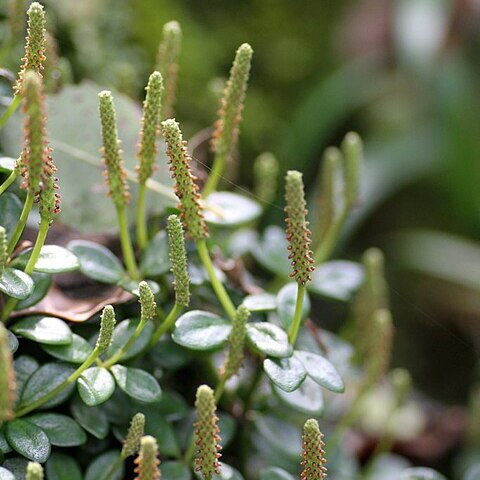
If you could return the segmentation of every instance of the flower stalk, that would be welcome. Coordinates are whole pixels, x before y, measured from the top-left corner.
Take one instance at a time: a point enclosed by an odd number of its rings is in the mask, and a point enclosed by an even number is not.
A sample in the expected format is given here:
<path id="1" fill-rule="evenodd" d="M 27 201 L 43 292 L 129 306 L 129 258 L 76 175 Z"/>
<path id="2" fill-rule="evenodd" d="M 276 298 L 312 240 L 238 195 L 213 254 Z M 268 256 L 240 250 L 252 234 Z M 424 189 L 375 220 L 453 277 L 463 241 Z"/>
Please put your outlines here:
<path id="1" fill-rule="evenodd" d="M 305 422 L 302 435 L 303 445 L 302 462 L 303 470 L 301 474 L 301 480 L 319 480 L 327 478 L 327 470 L 325 466 L 326 460 L 324 456 L 326 452 L 322 449 L 325 445 L 323 441 L 323 435 L 319 428 L 318 422 L 314 419 L 310 419 Z"/>
<path id="2" fill-rule="evenodd" d="M 141 438 L 140 447 L 140 451 L 138 456 L 134 462 L 136 465 L 135 472 L 137 475 L 134 480 L 159 480 L 161 477 L 159 466 L 160 462 L 158 458 L 158 445 L 156 439 L 151 436 L 145 436 Z"/>

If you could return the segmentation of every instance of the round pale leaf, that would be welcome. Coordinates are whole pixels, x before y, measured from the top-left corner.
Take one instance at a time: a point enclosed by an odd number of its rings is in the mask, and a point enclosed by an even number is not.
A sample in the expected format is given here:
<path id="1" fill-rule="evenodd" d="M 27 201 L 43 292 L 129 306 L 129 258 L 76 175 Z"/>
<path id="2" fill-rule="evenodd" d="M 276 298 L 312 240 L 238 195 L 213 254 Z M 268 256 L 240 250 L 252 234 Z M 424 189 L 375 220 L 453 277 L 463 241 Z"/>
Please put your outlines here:
<path id="1" fill-rule="evenodd" d="M 0 468 L 0 480 L 16 480 L 16 479 L 13 473 L 5 468 L 1 467 Z"/>
<path id="2" fill-rule="evenodd" d="M 293 476 L 289 473 L 282 469 L 277 467 L 270 467 L 265 469 L 260 472 L 260 480 L 295 480 Z"/>
<path id="3" fill-rule="evenodd" d="M 266 322 L 260 322 L 247 324 L 247 339 L 250 346 L 255 350 L 266 355 L 274 357 L 287 357 L 291 355 L 293 350 L 289 344 L 286 332 L 276 325 Z"/>
<path id="4" fill-rule="evenodd" d="M 269 271 L 285 278 L 293 271 L 288 258 L 289 253 L 287 247 L 288 247 L 288 243 L 285 237 L 285 231 L 281 228 L 277 226 L 270 226 L 265 229 L 262 239 L 259 243 L 253 245 L 252 250 L 252 254 L 260 265 Z"/>
<path id="5" fill-rule="evenodd" d="M 42 348 L 49 354 L 57 359 L 72 363 L 79 364 L 83 363 L 88 357 L 93 350 L 93 348 L 87 340 L 73 332 L 71 344 L 65 345 L 42 345 Z"/>
<path id="6" fill-rule="evenodd" d="M 232 227 L 242 225 L 258 218 L 262 212 L 262 207 L 255 201 L 245 196 L 230 192 L 212 192 L 206 200 L 206 207 L 204 213 L 206 221 L 213 225 L 225 227 Z"/>
<path id="7" fill-rule="evenodd" d="M 82 445 L 86 442 L 87 438 L 86 434 L 82 428 L 72 419 L 65 415 L 53 413 L 38 413 L 25 418 L 25 420 L 38 426 L 45 432 L 52 446 L 69 447 Z"/>
<path id="8" fill-rule="evenodd" d="M 32 294 L 34 287 L 34 283 L 31 277 L 24 272 L 13 268 L 5 268 L 0 278 L 0 291 L 16 299 L 26 299 Z"/>
<path id="9" fill-rule="evenodd" d="M 32 461 L 40 463 L 44 463 L 48 458 L 50 454 L 51 448 L 50 442 L 45 432 L 39 427 L 23 419 L 17 419 L 6 424 L 5 435 L 11 447 L 17 452 Z"/>
<path id="10" fill-rule="evenodd" d="M 108 400 L 114 392 L 115 388 L 115 382 L 110 372 L 105 367 L 91 367 L 84 371 L 77 381 L 77 388 L 80 396 L 86 405 L 91 406 L 98 405 Z"/>
<path id="11" fill-rule="evenodd" d="M 415 467 L 413 468 L 409 468 L 403 471 L 398 478 L 398 480 L 446 480 L 446 477 L 432 469 L 424 467 Z"/>
<path id="12" fill-rule="evenodd" d="M 15 168 L 17 161 L 17 159 L 9 157 L 5 157 L 3 156 L 1 157 L 0 158 L 0 172 L 12 172 Z"/>
<path id="13" fill-rule="evenodd" d="M 283 328 L 288 331 L 292 323 L 294 315 L 297 297 L 298 285 L 296 282 L 291 282 L 284 286 L 278 293 L 276 298 L 278 315 Z M 310 312 L 310 300 L 307 294 L 305 293 L 302 307 L 302 319 L 306 318 Z"/>
<path id="14" fill-rule="evenodd" d="M 49 317 L 38 315 L 25 317 L 13 324 L 12 331 L 16 334 L 42 344 L 57 345 L 68 345 L 72 343 L 72 333 L 69 326 L 62 320 L 54 317 Z"/>
<path id="15" fill-rule="evenodd" d="M 19 344 L 19 342 L 16 336 L 9 330 L 7 330 L 7 334 L 8 344 L 10 350 L 12 354 L 16 352 L 18 348 Z"/>
<path id="16" fill-rule="evenodd" d="M 35 265 L 34 271 L 53 274 L 56 273 L 63 273 L 78 270 L 80 266 L 80 263 L 77 257 L 70 251 L 65 248 L 55 245 L 44 245 L 41 250 L 39 257 Z M 17 257 L 15 259 L 12 265 L 24 268 L 26 266 L 31 254 L 32 249 L 30 248 Z"/>
<path id="17" fill-rule="evenodd" d="M 287 392 L 291 392 L 297 389 L 306 378 L 307 373 L 302 363 L 296 357 L 292 356 L 292 357 L 276 359 L 265 359 L 263 363 L 263 367 L 267 375 L 274 384 L 281 389 Z"/>
<path id="18" fill-rule="evenodd" d="M 161 389 L 156 379 L 149 373 L 141 369 L 126 367 L 122 365 L 113 365 L 111 370 L 119 387 L 129 396 L 140 401 L 147 403 L 158 401 L 161 396 Z"/>
<path id="19" fill-rule="evenodd" d="M 250 312 L 267 311 L 275 310 L 277 307 L 276 297 L 269 293 L 260 293 L 258 294 L 253 294 L 248 296 L 244 299 L 243 304 Z"/>
<path id="20" fill-rule="evenodd" d="M 49 290 L 52 283 L 52 276 L 49 274 L 37 272 L 33 272 L 31 276 L 34 282 L 34 287 L 32 293 L 25 299 L 18 302 L 16 306 L 16 310 L 26 309 L 36 304 L 46 296 Z"/>
<path id="21" fill-rule="evenodd" d="M 307 377 L 297 390 L 290 392 L 285 392 L 277 387 L 273 387 L 275 391 L 283 402 L 290 406 L 293 409 L 309 415 L 319 415 L 323 412 L 324 404 L 322 390 L 319 384 L 314 381 L 309 377 Z"/>
<path id="22" fill-rule="evenodd" d="M 162 275 L 170 270 L 170 266 L 169 253 L 168 238 L 165 230 L 161 230 L 151 239 L 146 248 L 140 263 L 140 269 L 145 276 L 152 277 Z"/>

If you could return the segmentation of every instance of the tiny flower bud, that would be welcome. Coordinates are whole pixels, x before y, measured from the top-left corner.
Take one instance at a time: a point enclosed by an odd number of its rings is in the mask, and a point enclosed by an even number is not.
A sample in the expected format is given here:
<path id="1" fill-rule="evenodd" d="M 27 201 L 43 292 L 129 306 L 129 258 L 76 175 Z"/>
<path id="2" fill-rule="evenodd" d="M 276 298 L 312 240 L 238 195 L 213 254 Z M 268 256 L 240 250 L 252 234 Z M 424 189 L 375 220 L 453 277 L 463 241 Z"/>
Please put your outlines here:
<path id="1" fill-rule="evenodd" d="M 359 194 L 359 180 L 362 157 L 362 153 L 363 147 L 361 139 L 357 133 L 353 132 L 349 132 L 345 137 L 342 143 L 342 148 L 345 158 L 345 196 L 347 209 L 355 206 L 358 200 Z"/>
<path id="2" fill-rule="evenodd" d="M 303 447 L 302 462 L 303 470 L 301 474 L 301 480 L 319 480 L 327 478 L 327 469 L 325 466 L 326 460 L 324 456 L 325 453 L 323 449 L 325 445 L 323 441 L 322 442 L 323 435 L 320 431 L 318 423 L 315 419 L 310 419 L 305 422 L 303 432 Z"/>
<path id="3" fill-rule="evenodd" d="M 182 32 L 179 23 L 175 21 L 170 21 L 164 25 L 162 40 L 159 46 L 157 60 L 157 70 L 161 73 L 164 80 L 165 88 L 165 92 L 161 117 L 162 119 L 171 118 L 174 114 L 174 106 L 176 98 L 176 90 L 178 70 L 178 58 L 181 50 Z"/>
<path id="4" fill-rule="evenodd" d="M 142 438 L 144 434 L 145 417 L 142 413 L 138 413 L 133 416 L 122 448 L 121 454 L 121 458 L 124 459 L 137 453 L 140 447 L 141 438 Z"/>
<path id="5" fill-rule="evenodd" d="M 202 213 L 203 209 L 200 196 L 198 192 L 198 186 L 195 182 L 196 178 L 191 172 L 190 164 L 191 158 L 188 153 L 186 143 L 183 139 L 178 123 L 174 119 L 170 119 L 162 122 L 162 132 L 168 147 L 167 154 L 169 156 L 170 170 L 176 183 L 175 188 L 176 194 L 180 201 L 179 207 L 181 214 L 181 218 L 188 238 L 196 241 L 208 237 L 208 230 Z"/>
<path id="6" fill-rule="evenodd" d="M 197 390 L 195 406 L 196 406 L 197 420 L 195 423 L 195 444 L 197 448 L 195 463 L 196 465 L 195 470 L 201 473 L 204 480 L 210 480 L 215 473 L 219 475 L 219 470 L 220 464 L 218 460 L 221 455 L 219 451 L 221 448 L 220 443 L 219 430 L 217 424 L 218 418 L 216 415 L 216 407 L 214 393 L 212 389 L 206 385 L 202 385 Z"/>
<path id="7" fill-rule="evenodd" d="M 42 466 L 39 463 L 35 462 L 29 462 L 27 466 L 26 473 L 26 480 L 43 480 L 44 478 L 44 474 Z"/>
<path id="8" fill-rule="evenodd" d="M 6 231 L 3 226 L 0 226 L 0 277 L 1 277 L 6 264 L 7 258 L 8 258 L 7 251 Z"/>
<path id="9" fill-rule="evenodd" d="M 266 152 L 257 157 L 254 163 L 254 190 L 256 197 L 267 204 L 273 201 L 276 195 L 279 169 L 279 164 L 277 158 L 272 153 Z"/>
<path id="10" fill-rule="evenodd" d="M 157 440 L 151 436 L 145 436 L 141 438 L 139 455 L 137 457 L 134 462 L 136 465 L 135 472 L 137 475 L 134 480 L 158 480 L 162 477 L 158 466 L 160 462 L 158 458 L 158 447 Z"/>
<path id="11" fill-rule="evenodd" d="M 301 173 L 296 171 L 288 171 L 286 178 L 286 194 L 285 192 L 286 204 L 285 211 L 287 215 L 286 221 L 287 225 L 287 239 L 289 243 L 288 249 L 290 252 L 289 258 L 293 267 L 293 271 L 290 277 L 295 279 L 300 285 L 304 285 L 311 280 L 311 274 L 314 270 L 314 262 L 312 258 L 312 253 L 310 249 L 310 236 L 311 232 L 308 228 L 307 213 L 303 182 Z"/>
<path id="12" fill-rule="evenodd" d="M 116 207 L 119 208 L 126 206 L 130 198 L 127 181 L 120 148 L 119 149 L 120 142 L 118 138 L 115 109 L 111 92 L 107 91 L 102 91 L 99 95 L 99 109 L 102 131 L 103 146 L 101 150 L 102 152 L 106 168 L 105 175 L 107 185 L 109 188 L 109 193 Z"/>
<path id="13" fill-rule="evenodd" d="M 13 365 L 13 360 L 8 341 L 7 331 L 2 322 L 0 322 L 0 393 L 0 425 L 6 420 L 11 420 L 13 412 L 12 408 L 15 402 L 15 395 L 16 391 L 15 384 L 15 375 Z"/>
<path id="14" fill-rule="evenodd" d="M 95 348 L 102 353 L 108 349 L 111 343 L 114 329 L 116 321 L 114 308 L 110 304 L 104 307 L 102 312 L 99 336 L 98 337 Z"/>
<path id="15" fill-rule="evenodd" d="M 171 265 L 171 269 L 174 279 L 173 285 L 175 290 L 175 300 L 178 305 L 185 307 L 189 306 L 190 296 L 190 291 L 189 287 L 190 283 L 185 245 L 184 233 L 181 222 L 177 215 L 170 215 L 167 220 L 167 227 L 169 246 L 169 257 Z"/>
<path id="16" fill-rule="evenodd" d="M 156 143 L 156 139 L 158 128 L 160 121 L 160 112 L 163 87 L 162 75 L 156 71 L 151 74 L 146 88 L 147 94 L 143 106 L 143 115 L 138 152 L 139 165 L 137 166 L 138 180 L 140 184 L 144 184 L 153 173 L 154 169 L 155 156 L 157 152 Z"/>
<path id="17" fill-rule="evenodd" d="M 150 320 L 154 318 L 156 314 L 156 303 L 151 289 L 147 282 L 143 281 L 139 283 L 139 301 L 141 305 L 141 317 L 142 321 Z"/>
<path id="18" fill-rule="evenodd" d="M 225 364 L 223 368 L 224 374 L 224 378 L 227 379 L 231 378 L 239 369 L 244 357 L 244 348 L 246 332 L 246 325 L 251 312 L 243 305 L 240 305 L 237 310 L 232 325 L 232 329 L 228 338 L 229 348 Z"/>

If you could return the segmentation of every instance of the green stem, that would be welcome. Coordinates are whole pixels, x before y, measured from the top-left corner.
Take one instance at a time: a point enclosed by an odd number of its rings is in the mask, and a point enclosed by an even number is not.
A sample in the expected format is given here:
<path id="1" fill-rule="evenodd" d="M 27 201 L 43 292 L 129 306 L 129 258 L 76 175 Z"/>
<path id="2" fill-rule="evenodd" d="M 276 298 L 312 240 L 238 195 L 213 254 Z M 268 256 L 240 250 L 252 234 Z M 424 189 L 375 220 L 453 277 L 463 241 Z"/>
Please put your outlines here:
<path id="1" fill-rule="evenodd" d="M 217 297 L 228 316 L 233 320 L 235 316 L 236 311 L 235 307 L 223 285 L 217 277 L 211 260 L 208 251 L 205 240 L 203 239 L 196 242 L 197 250 L 201 261 L 209 276 L 211 284 L 217 296 Z"/>
<path id="2" fill-rule="evenodd" d="M 8 188 L 16 179 L 18 176 L 18 171 L 16 167 L 10 174 L 0 187 L 0 195 L 4 193 Z"/>
<path id="3" fill-rule="evenodd" d="M 164 333 L 171 329 L 175 322 L 178 316 L 182 310 L 182 307 L 176 303 L 174 305 L 165 319 L 161 324 L 156 330 L 153 335 L 151 340 L 150 347 L 152 347 L 160 340 Z"/>
<path id="4" fill-rule="evenodd" d="M 146 184 L 142 182 L 139 186 L 138 198 L 137 203 L 137 244 L 141 251 L 145 249 L 148 241 L 147 228 L 145 206 Z"/>
<path id="5" fill-rule="evenodd" d="M 34 196 L 29 193 L 26 198 L 20 218 L 14 231 L 12 235 L 7 249 L 8 255 L 11 255 L 15 248 L 24 230 L 28 217 L 33 205 L 34 200 Z"/>
<path id="6" fill-rule="evenodd" d="M 340 234 L 348 215 L 349 211 L 350 210 L 345 206 L 338 218 L 333 221 L 326 232 L 325 235 L 316 251 L 314 258 L 316 265 L 319 265 L 328 259 L 331 255 L 336 242 L 338 239 Z"/>
<path id="7" fill-rule="evenodd" d="M 121 245 L 125 264 L 130 277 L 135 280 L 139 280 L 139 275 L 128 227 L 128 222 L 125 207 L 117 207 L 117 213 L 120 235 Z"/>
<path id="8" fill-rule="evenodd" d="M 298 284 L 296 302 L 293 320 L 289 332 L 289 343 L 293 346 L 295 343 L 299 330 L 302 320 L 303 305 L 305 293 L 305 286 Z"/>
<path id="9" fill-rule="evenodd" d="M 3 127 L 10 117 L 17 109 L 20 104 L 21 100 L 21 96 L 16 94 L 6 110 L 5 111 L 0 118 L 0 129 L 3 128 Z"/>
<path id="10" fill-rule="evenodd" d="M 225 387 L 225 386 L 227 379 L 222 375 L 216 387 L 214 392 L 215 398 L 216 403 L 218 404 L 223 394 Z"/>
<path id="11" fill-rule="evenodd" d="M 220 179 L 221 179 L 226 166 L 227 161 L 227 157 L 224 155 L 220 155 L 216 154 L 214 158 L 213 165 L 207 180 L 204 187 L 202 191 L 202 197 L 205 198 L 215 190 L 217 186 Z"/>

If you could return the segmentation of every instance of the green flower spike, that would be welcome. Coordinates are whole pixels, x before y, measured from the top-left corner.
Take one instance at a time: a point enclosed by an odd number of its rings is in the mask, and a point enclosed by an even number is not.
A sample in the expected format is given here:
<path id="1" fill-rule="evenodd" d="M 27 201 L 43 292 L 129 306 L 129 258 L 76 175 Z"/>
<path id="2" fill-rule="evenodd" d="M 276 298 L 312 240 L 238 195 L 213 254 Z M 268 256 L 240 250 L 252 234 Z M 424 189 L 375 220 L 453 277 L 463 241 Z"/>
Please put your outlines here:
<path id="1" fill-rule="evenodd" d="M 8 257 L 7 250 L 6 231 L 4 227 L 0 225 L 0 277 L 1 277 L 7 261 Z"/>
<path id="2" fill-rule="evenodd" d="M 197 390 L 195 403 L 197 415 L 197 420 L 195 423 L 195 444 L 197 448 L 195 463 L 196 465 L 195 470 L 201 473 L 203 480 L 211 480 L 214 474 L 219 474 L 219 470 L 220 464 L 218 460 L 221 455 L 219 451 L 221 448 L 220 443 L 219 430 L 217 424 L 218 418 L 216 415 L 216 407 L 213 390 L 206 385 L 201 385 Z"/>
<path id="3" fill-rule="evenodd" d="M 268 204 L 274 200 L 276 194 L 279 170 L 279 164 L 277 159 L 271 152 L 265 152 L 258 156 L 255 161 L 253 166 L 254 172 L 254 184 L 255 186 L 254 191 L 257 198 Z"/>
<path id="4" fill-rule="evenodd" d="M 226 381 L 238 372 L 244 357 L 244 348 L 246 332 L 246 325 L 251 312 L 243 305 L 240 305 L 237 310 L 233 322 L 231 331 L 228 339 L 229 349 L 223 370 L 223 375 Z"/>
<path id="5" fill-rule="evenodd" d="M 101 322 L 99 335 L 96 344 L 95 348 L 102 353 L 108 349 L 111 343 L 114 329 L 116 321 L 114 308 L 110 305 L 104 306 L 101 316 Z"/>
<path id="6" fill-rule="evenodd" d="M 170 170 L 176 183 L 175 188 L 175 192 L 180 201 L 179 207 L 181 214 L 181 218 L 188 238 L 197 241 L 208 237 L 208 230 L 203 216 L 200 196 L 198 192 L 198 186 L 195 182 L 196 178 L 191 172 L 190 164 L 191 158 L 188 153 L 186 143 L 183 139 L 178 123 L 173 118 L 162 122 L 162 132 L 168 146 L 167 151 L 169 158 Z"/>
<path id="7" fill-rule="evenodd" d="M 165 85 L 165 93 L 161 117 L 162 119 L 171 118 L 174 114 L 174 106 L 176 98 L 176 92 L 178 69 L 178 58 L 181 50 L 182 34 L 181 28 L 178 22 L 174 21 L 170 21 L 164 25 L 162 40 L 159 46 L 157 60 L 157 68 L 163 77 Z"/>
<path id="8" fill-rule="evenodd" d="M 289 243 L 288 249 L 290 252 L 289 258 L 293 267 L 293 271 L 290 277 L 295 279 L 299 285 L 303 286 L 311 280 L 311 274 L 314 270 L 314 262 L 312 258 L 312 253 L 310 249 L 310 232 L 306 218 L 307 213 L 303 182 L 301 173 L 296 171 L 288 171 L 286 177 L 286 204 L 285 211 L 287 215 L 286 221 L 287 225 L 287 239 Z"/>
<path id="9" fill-rule="evenodd" d="M 122 448 L 121 454 L 121 458 L 124 459 L 128 457 L 133 455 L 139 451 L 141 440 L 144 434 L 145 417 L 142 413 L 138 413 L 133 416 Z"/>
<path id="10" fill-rule="evenodd" d="M 174 278 L 173 284 L 175 291 L 175 300 L 178 305 L 185 307 L 189 306 L 190 296 L 190 290 L 189 288 L 190 282 L 185 244 L 184 231 L 180 220 L 177 215 L 170 215 L 167 220 L 167 227 L 169 246 L 169 256 L 171 264 L 171 268 Z"/>
<path id="11" fill-rule="evenodd" d="M 116 121 L 116 114 L 112 95 L 110 91 L 102 91 L 99 95 L 99 110 L 102 129 L 103 146 L 102 152 L 106 167 L 105 176 L 107 185 L 109 188 L 109 193 L 116 207 L 120 208 L 124 207 L 128 204 L 130 197 L 127 180 L 120 149 L 119 147 L 120 143 L 118 137 Z"/>
<path id="12" fill-rule="evenodd" d="M 159 467 L 160 462 L 158 458 L 158 447 L 157 440 L 151 436 L 145 436 L 141 438 L 140 447 L 140 452 L 134 462 L 136 465 L 135 472 L 137 475 L 134 480 L 158 480 L 161 478 L 161 474 L 158 465 Z"/>
<path id="13" fill-rule="evenodd" d="M 143 281 L 139 283 L 139 301 L 141 305 L 141 317 L 144 321 L 153 319 L 156 314 L 156 307 L 157 307 L 152 290 L 151 289 L 147 282 Z"/>
<path id="14" fill-rule="evenodd" d="M 41 76 L 45 59 L 45 46 L 46 42 L 45 35 L 45 13 L 44 8 L 39 2 L 32 2 L 27 12 L 28 18 L 28 26 L 25 50 L 25 55 L 22 60 L 22 64 L 18 79 L 14 88 L 17 95 L 21 92 L 25 74 L 28 70 L 32 70 L 36 72 Z"/>
<path id="15" fill-rule="evenodd" d="M 320 431 L 318 423 L 315 419 L 310 419 L 305 422 L 303 432 L 303 458 L 302 462 L 303 470 L 301 474 L 301 480 L 319 480 L 327 478 L 327 469 L 325 466 L 326 460 L 324 456 L 325 453 L 323 449 L 325 445 L 323 441 L 322 442 L 323 435 Z"/>
<path id="16" fill-rule="evenodd" d="M 156 143 L 156 139 L 158 128 L 160 121 L 160 114 L 163 86 L 162 75 L 156 71 L 150 75 L 146 91 L 146 97 L 143 106 L 143 113 L 142 126 L 138 151 L 139 166 L 137 168 L 139 184 L 144 184 L 153 173 L 154 169 L 155 156 L 157 152 Z"/>
<path id="17" fill-rule="evenodd" d="M 2 322 L 0 322 L 0 393 L 0 425 L 6 420 L 11 419 L 13 412 L 12 408 L 15 401 L 15 394 L 16 390 L 15 385 L 15 376 L 13 366 L 13 358 L 9 346 L 7 331 Z"/>
<path id="18" fill-rule="evenodd" d="M 39 463 L 35 462 L 29 462 L 27 466 L 26 473 L 26 480 L 43 480 L 44 478 L 44 474 L 42 466 Z"/>
<path id="19" fill-rule="evenodd" d="M 361 139 L 357 133 L 353 132 L 349 132 L 345 137 L 342 143 L 342 148 L 345 158 L 345 185 L 346 191 L 345 193 L 346 205 L 349 210 L 357 204 L 359 195 L 359 178 L 363 152 L 363 145 Z"/>

